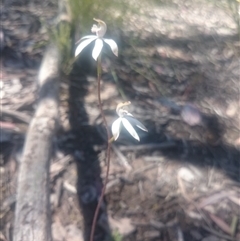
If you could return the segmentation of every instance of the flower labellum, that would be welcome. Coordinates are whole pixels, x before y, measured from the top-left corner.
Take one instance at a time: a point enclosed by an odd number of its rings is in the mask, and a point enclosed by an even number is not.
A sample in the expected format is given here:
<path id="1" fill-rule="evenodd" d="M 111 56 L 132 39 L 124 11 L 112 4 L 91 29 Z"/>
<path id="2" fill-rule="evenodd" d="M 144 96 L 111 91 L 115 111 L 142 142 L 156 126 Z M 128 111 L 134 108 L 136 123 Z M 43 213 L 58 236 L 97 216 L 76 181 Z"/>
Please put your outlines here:
<path id="1" fill-rule="evenodd" d="M 97 35 L 88 35 L 80 39 L 80 43 L 77 47 L 75 53 L 75 57 L 79 55 L 85 47 L 89 45 L 91 42 L 95 41 L 95 45 L 92 52 L 92 56 L 96 61 L 99 56 L 102 50 L 104 43 L 108 44 L 110 47 L 112 51 L 115 56 L 118 56 L 118 47 L 115 41 L 111 39 L 107 39 L 103 38 L 107 30 L 107 26 L 105 22 L 99 19 L 95 19 L 94 17 L 94 20 L 99 24 L 97 25 L 94 24 L 91 30 L 92 32 L 96 34 Z"/>
<path id="2" fill-rule="evenodd" d="M 128 110 L 123 109 L 123 107 L 131 104 L 130 100 L 119 104 L 118 105 L 116 109 L 117 115 L 118 113 L 119 118 L 113 122 L 112 127 L 112 132 L 114 140 L 116 141 L 118 138 L 119 137 L 122 126 L 130 133 L 132 137 L 139 141 L 140 141 L 140 139 L 134 127 L 137 127 L 142 130 L 147 132 L 147 130 L 145 126 L 139 121 L 133 117 L 134 116 L 127 111 Z"/>

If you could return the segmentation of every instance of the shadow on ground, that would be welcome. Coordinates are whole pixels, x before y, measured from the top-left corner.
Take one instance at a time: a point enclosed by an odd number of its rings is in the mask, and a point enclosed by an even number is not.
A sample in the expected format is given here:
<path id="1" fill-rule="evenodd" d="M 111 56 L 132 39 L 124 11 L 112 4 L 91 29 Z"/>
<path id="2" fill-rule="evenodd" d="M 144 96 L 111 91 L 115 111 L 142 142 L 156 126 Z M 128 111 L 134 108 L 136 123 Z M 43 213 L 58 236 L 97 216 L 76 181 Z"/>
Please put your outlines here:
<path id="1" fill-rule="evenodd" d="M 210 62 L 206 62 L 196 61 L 192 59 L 187 60 L 164 56 L 158 53 L 151 55 L 151 61 L 150 65 L 161 65 L 161 71 L 156 72 L 152 71 L 155 81 L 153 84 L 144 72 L 141 76 L 139 84 L 149 89 L 143 93 L 133 88 L 133 83 L 139 80 L 139 74 L 128 65 L 126 64 L 125 60 L 131 61 L 132 56 L 123 56 L 119 59 L 118 64 L 121 68 L 116 68 L 116 72 L 119 78 L 119 83 L 130 101 L 137 102 L 140 107 L 139 116 L 145 116 L 144 110 L 151 109 L 154 111 L 148 113 L 149 117 L 144 119 L 144 123 L 149 128 L 149 134 L 142 139 L 140 145 L 149 144 L 159 144 L 171 142 L 173 145 L 167 148 L 155 147 L 138 151 L 136 156 L 152 156 L 157 151 L 159 156 L 179 162 L 192 164 L 197 167 L 213 167 L 219 170 L 231 179 L 240 183 L 240 176 L 239 161 L 240 153 L 238 149 L 228 144 L 222 139 L 227 127 L 217 115 L 198 112 L 205 119 L 204 123 L 196 126 L 190 126 L 181 119 L 181 110 L 175 113 L 171 113 L 171 107 L 167 106 L 169 116 L 174 115 L 180 118 L 176 119 L 167 118 L 164 122 L 158 120 L 162 115 L 155 117 L 159 103 L 155 106 L 148 104 L 157 101 L 160 98 L 179 99 L 186 103 L 196 102 L 201 98 L 214 94 L 214 90 L 208 88 L 208 81 L 213 81 L 215 85 L 217 80 L 207 78 L 203 71 L 202 65 L 209 65 L 209 70 L 214 72 L 214 68 Z M 78 60 L 70 77 L 70 92 L 69 97 L 71 132 L 72 139 L 65 141 L 73 143 L 73 147 L 69 149 L 64 148 L 66 152 L 74 155 L 78 171 L 78 198 L 85 224 L 85 240 L 88 241 L 94 212 L 97 204 L 97 200 L 100 195 L 102 187 L 101 175 L 98 157 L 98 153 L 94 149 L 94 145 L 104 145 L 102 140 L 97 131 L 95 126 L 90 126 L 87 114 L 84 106 L 86 105 L 84 98 L 88 93 L 88 86 L 87 75 L 94 73 L 94 68 L 91 60 L 86 58 L 89 48 L 83 57 Z M 191 39 L 187 38 L 175 39 L 169 39 L 165 36 L 161 36 L 156 39 L 153 37 L 141 43 L 137 46 L 147 48 L 153 43 L 160 46 L 166 46 L 172 49 L 180 49 L 184 52 L 205 55 L 215 47 L 215 38 L 220 38 L 219 36 L 195 35 Z M 185 69 L 190 69 L 189 73 L 180 82 L 175 75 L 168 75 L 164 70 L 165 68 L 178 70 L 180 72 Z M 109 228 L 107 223 L 105 229 L 98 225 L 96 231 L 96 240 L 103 240 L 105 231 Z M 181 126 L 198 138 L 188 138 L 183 136 L 179 137 L 177 132 Z M 221 38 L 220 45 L 236 40 L 236 36 L 225 36 Z M 104 75 L 103 79 L 105 83 L 113 81 L 111 75 Z M 192 241 L 192 236 L 188 234 L 189 228 L 186 228 L 184 232 L 185 237 Z M 157 89 L 162 85 L 164 89 L 169 89 L 169 93 L 164 94 Z M 116 143 L 117 147 L 128 146 L 129 142 Z M 143 64 L 139 61 L 138 68 L 146 69 Z M 129 71 L 127 77 L 122 73 L 122 69 Z M 149 88 L 149 83 L 159 87 L 153 89 Z M 195 76 L 200 76 L 200 81 L 194 82 Z M 168 133 L 170 125 L 175 132 Z M 226 62 L 221 58 L 218 63 L 222 64 Z M 106 212 L 105 204 L 100 212 Z M 201 86 L 201 91 L 199 95 L 199 86 Z M 138 143 L 132 144 L 137 147 Z M 129 238 L 134 241 L 135 237 Z M 157 79 L 160 83 L 155 83 Z M 164 71 L 164 74 L 158 72 Z M 127 44 L 124 48 L 128 48 Z"/>
<path id="2" fill-rule="evenodd" d="M 78 177 L 77 180 L 77 195 L 84 221 L 84 240 L 89 241 L 93 218 L 98 201 L 99 196 L 100 196 L 103 183 L 102 182 L 98 156 L 98 152 L 94 150 L 94 145 L 102 143 L 102 140 L 99 136 L 94 126 L 90 126 L 88 122 L 88 117 L 84 105 L 85 107 L 84 99 L 87 93 L 88 86 L 87 75 L 91 73 L 92 62 L 88 62 L 87 57 L 83 55 L 85 57 L 79 58 L 73 69 L 69 79 L 69 115 L 71 128 L 70 132 L 62 134 L 70 137 L 61 144 L 65 153 L 73 155 L 77 168 Z M 100 227 L 97 222 L 95 230 L 95 240 L 104 240 L 109 233 L 105 232 L 109 229 L 107 221 L 105 223 L 105 227 Z M 98 219 L 103 215 L 106 214 L 106 203 L 103 203 L 100 209 Z"/>

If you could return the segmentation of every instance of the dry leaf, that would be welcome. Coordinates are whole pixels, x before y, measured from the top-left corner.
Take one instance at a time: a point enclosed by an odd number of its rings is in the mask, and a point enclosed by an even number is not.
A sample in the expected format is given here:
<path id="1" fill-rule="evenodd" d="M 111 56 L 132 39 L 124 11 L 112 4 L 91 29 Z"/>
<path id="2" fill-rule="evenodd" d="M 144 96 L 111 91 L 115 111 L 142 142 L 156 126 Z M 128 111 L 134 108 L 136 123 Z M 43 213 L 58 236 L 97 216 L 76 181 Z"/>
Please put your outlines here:
<path id="1" fill-rule="evenodd" d="M 212 219 L 215 224 L 219 227 L 226 233 L 231 234 L 231 228 L 228 224 L 218 217 L 213 214 L 211 214 L 209 213 L 210 218 Z"/>

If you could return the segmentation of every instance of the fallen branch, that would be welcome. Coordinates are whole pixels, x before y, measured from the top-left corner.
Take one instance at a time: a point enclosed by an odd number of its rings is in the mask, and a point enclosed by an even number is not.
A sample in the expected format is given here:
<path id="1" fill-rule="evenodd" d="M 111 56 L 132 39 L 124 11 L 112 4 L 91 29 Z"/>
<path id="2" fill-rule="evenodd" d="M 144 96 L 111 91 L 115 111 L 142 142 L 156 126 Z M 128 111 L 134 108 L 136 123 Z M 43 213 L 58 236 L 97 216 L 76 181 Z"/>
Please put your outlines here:
<path id="1" fill-rule="evenodd" d="M 49 202 L 49 166 L 52 150 L 52 140 L 55 133 L 58 114 L 58 90 L 59 82 L 58 78 L 60 54 L 58 49 L 55 45 L 51 45 L 47 50 L 43 60 L 39 75 L 39 99 L 37 109 L 28 129 L 20 167 L 19 171 L 17 193 L 17 201 L 15 213 L 15 223 L 13 241 L 51 241 L 51 236 L 50 207 Z"/>

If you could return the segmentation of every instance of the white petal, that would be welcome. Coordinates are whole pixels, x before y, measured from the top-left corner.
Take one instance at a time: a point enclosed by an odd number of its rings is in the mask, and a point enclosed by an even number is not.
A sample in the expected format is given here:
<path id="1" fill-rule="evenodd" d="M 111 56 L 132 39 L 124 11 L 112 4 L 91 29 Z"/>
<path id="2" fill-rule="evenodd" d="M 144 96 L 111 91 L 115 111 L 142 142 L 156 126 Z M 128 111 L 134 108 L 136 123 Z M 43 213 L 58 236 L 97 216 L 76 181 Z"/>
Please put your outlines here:
<path id="1" fill-rule="evenodd" d="M 111 39 L 104 39 L 104 40 L 110 47 L 112 51 L 115 56 L 118 56 L 118 47 L 115 41 Z"/>
<path id="2" fill-rule="evenodd" d="M 83 49 L 89 44 L 97 38 L 89 38 L 91 39 L 87 39 L 80 43 L 76 49 L 75 53 L 75 57 L 80 54 Z"/>
<path id="3" fill-rule="evenodd" d="M 129 112 L 126 117 L 125 115 L 126 120 L 127 118 L 128 120 L 132 125 L 136 126 L 142 130 L 148 132 L 147 128 L 139 121 L 132 116 L 131 113 L 129 116 Z"/>
<path id="4" fill-rule="evenodd" d="M 103 43 L 102 39 L 98 39 L 100 38 L 96 39 L 94 48 L 92 54 L 92 56 L 96 61 L 98 57 L 101 52 L 101 51 L 103 47 Z"/>
<path id="5" fill-rule="evenodd" d="M 141 124 L 136 124 L 137 127 L 146 132 L 148 132 L 147 128 L 141 123 L 139 122 Z"/>
<path id="6" fill-rule="evenodd" d="M 82 40 L 92 38 L 96 39 L 98 37 L 94 35 L 88 35 L 86 36 L 85 36 L 78 40 L 75 44 L 77 44 L 81 42 Z"/>
<path id="7" fill-rule="evenodd" d="M 118 136 L 119 138 L 120 131 L 120 127 L 122 120 L 123 119 L 119 118 L 113 122 L 112 126 L 111 130 L 112 128 L 112 133 L 115 141 L 116 139 L 117 141 Z"/>
<path id="8" fill-rule="evenodd" d="M 80 41 L 84 39 L 92 38 L 96 39 L 98 37 L 94 35 L 87 35 L 83 37 L 80 39 Z"/>
<path id="9" fill-rule="evenodd" d="M 122 122 L 124 126 L 127 130 L 136 140 L 140 141 L 140 139 L 137 133 L 134 128 L 133 128 L 131 124 L 127 119 L 123 118 L 122 117 Z"/>

